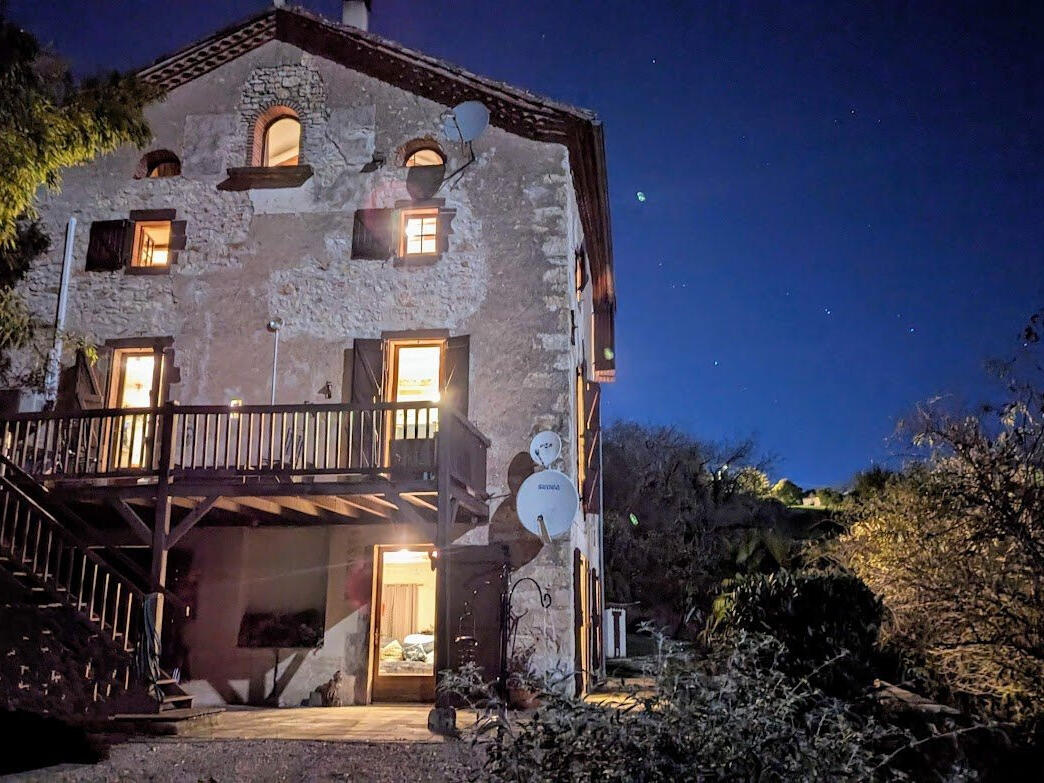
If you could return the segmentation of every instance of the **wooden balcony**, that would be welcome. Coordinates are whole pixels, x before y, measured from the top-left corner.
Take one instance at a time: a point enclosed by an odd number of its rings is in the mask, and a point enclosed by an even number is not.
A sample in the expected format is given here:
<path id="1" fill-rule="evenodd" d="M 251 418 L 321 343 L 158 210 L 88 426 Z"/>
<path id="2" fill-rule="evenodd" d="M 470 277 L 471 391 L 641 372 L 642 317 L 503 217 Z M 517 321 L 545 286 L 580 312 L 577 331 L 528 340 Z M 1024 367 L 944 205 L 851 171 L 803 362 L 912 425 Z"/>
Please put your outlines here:
<path id="1" fill-rule="evenodd" d="M 175 498 L 197 497 L 365 495 L 407 497 L 417 506 L 435 511 L 440 503 L 453 501 L 479 517 L 488 516 L 486 501 L 486 452 L 490 442 L 469 420 L 446 405 L 406 403 L 219 406 L 176 405 L 172 403 L 158 408 L 120 409 L 19 414 L 0 421 L 0 449 L 18 467 L 52 490 L 79 500 L 152 498 L 160 485 L 164 495 Z"/>

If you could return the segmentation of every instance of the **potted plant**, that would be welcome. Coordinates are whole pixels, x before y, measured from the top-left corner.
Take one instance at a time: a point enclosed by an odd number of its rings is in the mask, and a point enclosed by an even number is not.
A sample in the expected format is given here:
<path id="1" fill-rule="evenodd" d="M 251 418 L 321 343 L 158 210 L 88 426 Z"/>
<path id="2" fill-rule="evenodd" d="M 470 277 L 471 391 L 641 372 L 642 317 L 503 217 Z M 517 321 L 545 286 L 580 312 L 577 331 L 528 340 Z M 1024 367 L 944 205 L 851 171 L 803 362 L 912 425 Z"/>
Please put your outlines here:
<path id="1" fill-rule="evenodd" d="M 512 652 L 507 664 L 507 676 L 506 680 L 508 700 L 508 706 L 513 709 L 526 710 L 532 709 L 539 704 L 540 685 L 532 663 L 534 647 L 531 645 Z"/>

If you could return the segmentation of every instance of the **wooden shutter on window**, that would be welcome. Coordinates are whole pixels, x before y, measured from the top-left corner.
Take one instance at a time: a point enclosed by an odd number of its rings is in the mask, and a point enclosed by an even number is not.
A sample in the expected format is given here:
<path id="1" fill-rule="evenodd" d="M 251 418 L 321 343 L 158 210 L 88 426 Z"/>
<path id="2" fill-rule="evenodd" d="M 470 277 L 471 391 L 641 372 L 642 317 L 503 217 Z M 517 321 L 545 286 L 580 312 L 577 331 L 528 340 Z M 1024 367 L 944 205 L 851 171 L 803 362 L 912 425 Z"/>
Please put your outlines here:
<path id="1" fill-rule="evenodd" d="M 185 249 L 187 240 L 186 235 L 186 229 L 187 221 L 183 220 L 172 220 L 171 223 L 169 251 L 177 251 Z"/>
<path id="2" fill-rule="evenodd" d="M 134 223 L 130 220 L 122 219 L 121 220 L 96 221 L 91 224 L 85 269 L 89 271 L 116 271 L 128 265 L 132 251 Z"/>
<path id="3" fill-rule="evenodd" d="M 439 253 L 447 252 L 449 248 L 449 236 L 453 234 L 452 222 L 456 215 L 456 209 L 441 207 L 438 212 L 437 245 L 437 249 Z"/>
<path id="4" fill-rule="evenodd" d="M 383 401 L 384 359 L 384 342 L 379 339 L 355 339 L 353 351 L 352 385 L 351 402 L 355 404 L 367 405 Z"/>
<path id="5" fill-rule="evenodd" d="M 585 435 L 585 452 L 583 456 L 585 467 L 584 483 L 581 489 L 584 509 L 586 513 L 597 513 L 601 510 L 599 493 L 601 462 L 600 457 L 600 384 L 584 380 L 584 404 L 585 422 L 583 423 Z"/>
<path id="6" fill-rule="evenodd" d="M 396 210 L 389 208 L 356 210 L 352 238 L 352 249 L 351 258 L 356 259 L 387 259 L 396 253 L 397 240 Z"/>
<path id="7" fill-rule="evenodd" d="M 443 398 L 466 418 L 468 414 L 469 395 L 470 351 L 470 339 L 468 335 L 448 338 L 446 345 L 443 374 L 444 380 L 444 387 Z"/>

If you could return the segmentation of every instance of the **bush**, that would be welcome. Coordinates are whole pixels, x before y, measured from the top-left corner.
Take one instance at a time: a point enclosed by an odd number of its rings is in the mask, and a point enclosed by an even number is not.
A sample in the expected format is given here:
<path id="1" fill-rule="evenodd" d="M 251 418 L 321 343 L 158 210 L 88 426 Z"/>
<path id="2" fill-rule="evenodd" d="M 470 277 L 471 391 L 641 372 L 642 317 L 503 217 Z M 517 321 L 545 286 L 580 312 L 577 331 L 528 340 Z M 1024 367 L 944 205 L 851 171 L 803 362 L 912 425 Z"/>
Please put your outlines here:
<path id="1" fill-rule="evenodd" d="M 894 779 L 888 752 L 902 747 L 910 740 L 906 733 L 888 729 L 872 717 L 855 714 L 844 701 L 826 696 L 803 678 L 790 677 L 779 665 L 786 651 L 771 637 L 739 634 L 696 663 L 672 651 L 660 659 L 652 691 L 632 692 L 617 704 L 596 704 L 548 692 L 540 709 L 517 724 L 499 722 L 500 731 L 489 733 L 484 766 L 473 779 L 487 781 L 726 781 L 749 780 L 782 781 Z"/>
<path id="2" fill-rule="evenodd" d="M 720 598 L 715 607 L 716 629 L 731 631 L 737 630 L 769 634 L 785 646 L 787 669 L 797 675 L 810 674 L 816 684 L 831 691 L 844 691 L 862 686 L 869 679 L 882 619 L 882 604 L 859 578 L 847 572 L 813 570 L 793 572 L 782 570 L 770 575 L 756 574 L 739 577 L 731 583 L 731 590 Z"/>

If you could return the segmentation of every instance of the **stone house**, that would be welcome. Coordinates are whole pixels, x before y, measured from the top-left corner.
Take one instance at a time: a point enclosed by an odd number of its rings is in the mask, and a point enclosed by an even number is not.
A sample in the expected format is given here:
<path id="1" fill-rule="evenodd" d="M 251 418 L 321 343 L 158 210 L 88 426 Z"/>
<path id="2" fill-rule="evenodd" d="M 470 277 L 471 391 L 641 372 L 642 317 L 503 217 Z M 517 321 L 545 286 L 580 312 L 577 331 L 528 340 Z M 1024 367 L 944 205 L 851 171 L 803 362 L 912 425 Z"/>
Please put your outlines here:
<path id="1" fill-rule="evenodd" d="M 61 193 L 44 194 L 40 215 L 56 242 L 20 285 L 36 316 L 50 321 L 64 296 L 64 328 L 100 346 L 96 365 L 66 351 L 56 403 L 39 412 L 10 412 L 2 423 L 5 497 L 27 498 L 45 521 L 71 528 L 95 558 L 108 570 L 124 591 L 91 598 L 84 611 L 127 644 L 138 619 L 137 595 L 161 617 L 162 665 L 198 703 L 301 703 L 340 670 L 345 702 L 434 699 L 434 672 L 473 659 L 492 677 L 520 664 L 566 674 L 568 688 L 587 689 L 602 669 L 599 384 L 614 380 L 614 291 L 603 128 L 594 115 L 473 74 L 366 32 L 369 3 L 347 2 L 340 24 L 294 8 L 274 7 L 157 61 L 140 75 L 166 93 L 145 112 L 154 136 L 149 150 L 125 148 L 65 174 Z M 577 486 L 581 502 L 567 533 L 545 542 L 525 528 L 514 506 L 520 483 L 536 470 L 527 450 L 533 435 L 552 429 L 564 444 L 556 466 Z M 74 566 L 63 550 L 36 576 L 71 598 L 93 561 Z M 476 139 L 450 109 L 462 103 L 490 120 Z M 506 637 L 503 598 L 515 584 L 510 613 L 524 615 L 516 636 Z M 14 357 L 14 370 L 31 370 L 27 354 Z M 65 248 L 60 241 L 70 217 L 77 222 Z"/>

